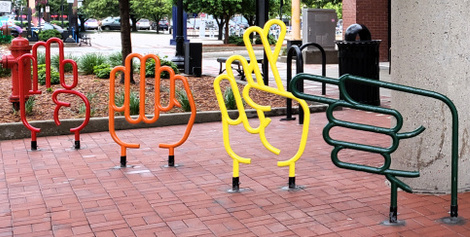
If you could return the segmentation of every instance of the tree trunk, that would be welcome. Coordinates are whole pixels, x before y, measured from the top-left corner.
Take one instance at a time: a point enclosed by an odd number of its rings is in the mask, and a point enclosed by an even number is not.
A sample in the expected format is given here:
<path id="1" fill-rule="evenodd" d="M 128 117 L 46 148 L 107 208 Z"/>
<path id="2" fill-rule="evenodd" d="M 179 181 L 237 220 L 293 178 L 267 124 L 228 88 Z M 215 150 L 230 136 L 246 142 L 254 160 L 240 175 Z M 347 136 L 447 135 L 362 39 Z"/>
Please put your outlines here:
<path id="1" fill-rule="evenodd" d="M 224 32 L 223 30 L 225 22 L 224 21 L 223 17 L 221 17 L 219 21 L 219 18 L 215 18 L 218 26 L 218 40 L 222 40 Z"/>
<path id="2" fill-rule="evenodd" d="M 229 40 L 229 23 L 230 17 L 231 16 L 227 15 L 225 17 L 225 33 L 224 44 L 228 44 Z"/>
<path id="3" fill-rule="evenodd" d="M 122 65 L 125 65 L 125 60 L 128 55 L 132 53 L 131 35 L 129 18 L 130 8 L 129 0 L 120 0 L 119 2 L 119 6 L 121 22 L 120 21 L 121 29 L 121 35 L 122 59 Z M 132 76 L 132 67 L 131 70 L 131 83 L 135 83 Z M 124 75 L 123 75 L 120 82 L 122 85 L 124 82 Z"/>

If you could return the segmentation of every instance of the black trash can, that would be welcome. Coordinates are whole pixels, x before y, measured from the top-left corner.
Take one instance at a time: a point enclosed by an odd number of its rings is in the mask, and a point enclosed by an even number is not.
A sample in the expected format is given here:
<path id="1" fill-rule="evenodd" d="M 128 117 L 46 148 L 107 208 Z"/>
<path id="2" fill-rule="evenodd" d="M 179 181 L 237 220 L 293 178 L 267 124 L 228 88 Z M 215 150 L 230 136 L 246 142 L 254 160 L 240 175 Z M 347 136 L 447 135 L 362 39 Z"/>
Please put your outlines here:
<path id="1" fill-rule="evenodd" d="M 363 25 L 357 24 L 352 24 L 346 31 L 344 41 L 335 41 L 338 47 L 339 65 L 339 75 L 348 74 L 379 80 L 380 73 L 379 60 L 379 50 L 380 40 L 371 40 L 371 35 L 369 30 Z M 353 99 L 359 102 L 371 105 L 380 105 L 380 99 L 379 88 L 375 86 L 371 86 L 353 82 L 348 82 L 346 85 L 346 90 Z M 355 39 L 359 37 L 359 41 Z"/>

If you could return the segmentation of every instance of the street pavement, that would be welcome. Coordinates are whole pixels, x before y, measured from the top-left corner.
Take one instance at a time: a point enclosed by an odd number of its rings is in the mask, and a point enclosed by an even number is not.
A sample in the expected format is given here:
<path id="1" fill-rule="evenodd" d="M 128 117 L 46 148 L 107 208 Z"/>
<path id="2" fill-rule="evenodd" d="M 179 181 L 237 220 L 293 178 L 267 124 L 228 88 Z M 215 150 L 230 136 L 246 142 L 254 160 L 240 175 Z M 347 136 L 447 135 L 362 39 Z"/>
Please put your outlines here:
<path id="1" fill-rule="evenodd" d="M 267 140 L 282 151 L 277 157 L 262 146 L 259 136 L 250 134 L 239 126 L 230 129 L 230 138 L 235 152 L 252 158 L 252 164 L 240 164 L 240 193 L 228 192 L 232 183 L 232 161 L 224 149 L 221 122 L 195 124 L 187 142 L 175 149 L 175 160 L 179 167 L 167 168 L 168 151 L 157 147 L 159 143 L 167 143 L 180 138 L 186 126 L 176 126 L 118 131 L 118 135 L 127 141 L 141 144 L 141 149 L 127 149 L 129 168 L 116 168 L 119 164 L 120 148 L 107 132 L 81 134 L 82 149 L 78 150 L 71 149 L 74 135 L 38 137 L 39 151 L 29 151 L 29 139 L 0 141 L 0 236 L 219 236 L 450 236 L 470 236 L 470 226 L 466 221 L 451 225 L 443 223 L 441 218 L 449 216 L 450 195 L 412 194 L 398 191 L 398 219 L 406 222 L 402 226 L 386 226 L 381 223 L 389 217 L 390 188 L 384 176 L 337 168 L 331 161 L 330 154 L 333 148 L 324 142 L 321 131 L 328 122 L 324 113 L 312 113 L 310 117 L 309 136 L 304 154 L 296 164 L 296 182 L 300 189 L 287 190 L 289 168 L 276 166 L 276 162 L 290 157 L 297 152 L 302 126 L 296 121 L 281 121 L 281 117 L 273 117 L 266 131 Z M 119 46 L 116 34 L 92 34 L 92 46 L 68 47 L 65 51 L 111 53 Z M 353 121 L 366 121 L 387 128 L 392 121 L 389 116 L 348 109 L 335 111 L 335 116 Z M 174 54 L 174 46 L 164 46 L 170 37 L 164 36 L 158 40 L 133 39 L 134 52 Z M 352 134 L 350 130 L 334 131 L 334 137 L 342 137 L 365 144 L 387 147 L 390 143 L 388 137 L 366 133 Z M 384 161 L 364 152 L 352 151 L 346 153 L 348 162 L 365 163 L 378 166 Z M 465 220 L 470 217 L 470 193 L 460 193 L 458 199 L 460 217 Z M 203 73 L 214 76 L 218 74 L 218 64 L 213 56 L 203 58 Z M 337 65 L 328 65 L 328 76 L 337 76 Z M 327 96 L 337 97 L 337 88 L 327 87 Z M 319 93 L 320 85 L 308 85 L 310 93 Z M 381 94 L 382 103 L 389 104 L 390 96 Z M 319 71 L 319 65 L 307 65 L 308 70 Z M 388 81 L 387 72 L 385 63 L 382 73 Z M 257 119 L 250 119 L 250 124 L 258 124 Z M 107 47 L 99 46 L 108 40 Z"/>

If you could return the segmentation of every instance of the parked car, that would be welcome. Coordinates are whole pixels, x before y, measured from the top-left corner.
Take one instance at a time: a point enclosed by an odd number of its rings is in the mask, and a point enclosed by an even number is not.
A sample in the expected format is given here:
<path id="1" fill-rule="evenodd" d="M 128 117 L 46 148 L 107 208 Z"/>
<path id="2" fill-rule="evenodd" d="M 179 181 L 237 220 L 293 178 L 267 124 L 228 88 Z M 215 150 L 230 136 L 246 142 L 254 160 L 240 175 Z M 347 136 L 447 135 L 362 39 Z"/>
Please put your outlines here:
<path id="1" fill-rule="evenodd" d="M 160 20 L 158 23 L 158 28 L 161 30 L 169 30 L 169 24 L 167 20 Z"/>
<path id="2" fill-rule="evenodd" d="M 98 29 L 98 20 L 90 18 L 86 22 L 85 20 L 84 26 L 85 30 L 94 30 Z"/>
<path id="3" fill-rule="evenodd" d="M 61 33 L 65 32 L 63 31 L 65 30 L 61 27 L 55 24 L 52 24 L 48 22 L 44 22 L 41 28 L 43 30 L 55 29 L 56 30 L 60 32 Z"/>
<path id="4" fill-rule="evenodd" d="M 205 24 L 205 28 L 208 29 L 213 29 L 217 30 L 218 29 L 218 25 L 215 19 L 210 19 L 206 20 Z"/>
<path id="5" fill-rule="evenodd" d="M 136 24 L 137 29 L 140 30 L 150 30 L 151 26 L 150 25 L 150 21 L 147 19 L 140 19 Z"/>
<path id="6" fill-rule="evenodd" d="M 17 37 L 19 35 L 23 32 L 22 28 L 16 25 L 9 25 L 5 24 L 1 26 L 0 29 L 1 30 L 4 32 L 11 34 L 13 37 Z M 7 29 L 8 26 L 8 31 Z"/>
<path id="7" fill-rule="evenodd" d="M 106 17 L 102 22 L 102 27 L 100 27 L 104 30 L 119 30 L 121 29 L 120 22 L 120 17 Z M 130 19 L 130 24 L 132 24 L 132 22 Z"/>
<path id="8" fill-rule="evenodd" d="M 194 27 L 193 23 L 189 20 L 187 20 L 187 29 L 194 29 Z"/>

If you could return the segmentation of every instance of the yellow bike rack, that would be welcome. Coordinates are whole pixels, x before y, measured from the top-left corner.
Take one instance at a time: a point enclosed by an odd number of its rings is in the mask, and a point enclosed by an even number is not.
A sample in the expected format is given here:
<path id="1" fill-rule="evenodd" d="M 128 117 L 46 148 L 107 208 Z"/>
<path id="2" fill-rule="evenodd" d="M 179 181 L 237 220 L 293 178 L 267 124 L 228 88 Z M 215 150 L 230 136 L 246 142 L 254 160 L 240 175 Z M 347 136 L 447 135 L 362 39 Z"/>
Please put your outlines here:
<path id="1" fill-rule="evenodd" d="M 259 134 L 262 144 L 270 151 L 277 155 L 280 155 L 280 150 L 271 145 L 267 140 L 265 134 L 265 130 L 271 121 L 271 119 L 266 117 L 264 113 L 271 110 L 271 106 L 265 106 L 257 104 L 250 98 L 249 93 L 251 88 L 282 96 L 297 101 L 300 105 L 304 112 L 304 123 L 299 148 L 296 154 L 290 159 L 283 161 L 278 161 L 278 166 L 289 166 L 289 188 L 295 188 L 295 162 L 300 158 L 304 151 L 308 134 L 310 112 L 307 104 L 304 100 L 296 98 L 291 92 L 286 91 L 282 83 L 276 64 L 286 32 L 286 26 L 282 21 L 273 19 L 267 22 L 263 28 L 255 26 L 248 28 L 244 33 L 243 38 L 250 60 L 249 65 L 245 58 L 240 55 L 233 55 L 226 60 L 226 74 L 219 75 L 214 81 L 214 88 L 222 116 L 223 134 L 223 139 L 225 148 L 228 154 L 233 160 L 233 174 L 232 187 L 231 191 L 235 192 L 239 192 L 239 163 L 251 164 L 251 159 L 239 156 L 231 148 L 229 137 L 229 125 L 238 125 L 243 123 L 245 129 L 250 133 L 255 134 Z M 251 33 L 257 33 L 261 38 L 268 61 L 276 83 L 277 87 L 266 86 L 258 65 L 250 37 Z M 232 62 L 237 60 L 241 63 L 247 83 L 243 90 L 242 95 L 247 104 L 256 110 L 260 123 L 258 127 L 254 128 L 249 123 L 231 66 Z M 228 80 L 234 94 L 239 115 L 237 119 L 232 119 L 229 117 L 220 86 L 221 80 Z M 280 35 L 273 52 L 268 41 L 269 28 L 275 24 L 281 27 Z M 254 73 L 256 81 L 252 78 Z"/>

